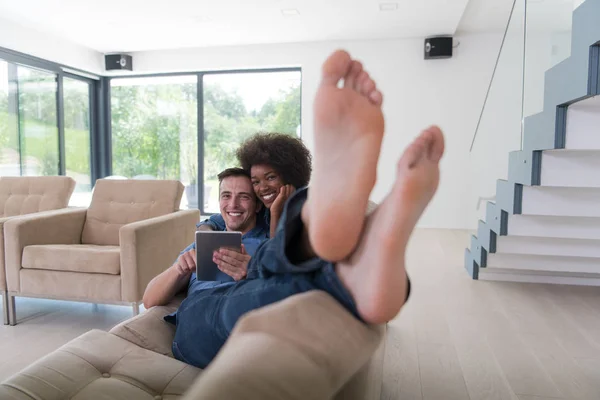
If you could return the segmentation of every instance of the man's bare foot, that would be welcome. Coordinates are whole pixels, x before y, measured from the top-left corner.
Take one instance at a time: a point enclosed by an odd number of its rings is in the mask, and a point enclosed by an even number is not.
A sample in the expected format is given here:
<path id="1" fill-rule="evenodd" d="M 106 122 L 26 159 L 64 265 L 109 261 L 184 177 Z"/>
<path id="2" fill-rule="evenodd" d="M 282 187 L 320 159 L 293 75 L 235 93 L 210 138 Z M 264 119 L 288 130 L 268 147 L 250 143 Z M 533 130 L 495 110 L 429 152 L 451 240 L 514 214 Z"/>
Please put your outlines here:
<path id="1" fill-rule="evenodd" d="M 316 254 L 321 258 L 332 262 L 339 261 L 350 255 L 357 245 L 364 223 L 362 216 L 367 208 L 369 196 L 376 181 L 376 170 L 384 129 L 384 119 L 381 111 L 382 95 L 377 89 L 375 83 L 364 70 L 361 63 L 350 58 L 349 54 L 343 51 L 337 51 L 325 61 L 322 71 L 322 81 L 314 102 L 315 132 L 314 172 L 308 197 L 302 216 L 309 233 L 310 241 Z M 344 81 L 343 88 L 338 88 L 338 82 Z M 331 221 L 325 224 L 317 221 Z"/>
<path id="2" fill-rule="evenodd" d="M 410 236 L 417 222 L 436 191 L 439 180 L 439 163 L 444 151 L 444 140 L 441 130 L 435 126 L 426 130 L 406 149 L 397 166 L 397 179 L 391 192 L 377 210 L 367 218 L 365 228 L 356 251 L 349 259 L 336 265 L 336 271 L 342 282 L 354 298 L 360 315 L 367 323 L 378 324 L 385 323 L 396 316 L 405 302 L 407 289 L 407 280 L 404 262 L 405 250 Z M 336 220 L 330 219 L 326 223 L 334 224 Z"/>

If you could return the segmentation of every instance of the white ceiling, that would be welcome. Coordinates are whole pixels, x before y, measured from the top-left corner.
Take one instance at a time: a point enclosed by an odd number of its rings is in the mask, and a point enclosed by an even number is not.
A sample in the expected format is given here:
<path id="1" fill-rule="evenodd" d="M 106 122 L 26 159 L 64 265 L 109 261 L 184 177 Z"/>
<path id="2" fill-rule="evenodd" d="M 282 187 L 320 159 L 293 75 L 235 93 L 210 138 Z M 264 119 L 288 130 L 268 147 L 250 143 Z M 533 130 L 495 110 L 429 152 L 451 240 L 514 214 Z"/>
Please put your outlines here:
<path id="1" fill-rule="evenodd" d="M 376 39 L 418 37 L 440 34 L 454 34 L 469 0 L 237 0 L 0 0 L 0 17 L 43 32 L 55 35 L 104 53 L 196 47 L 354 39 Z M 392 11 L 380 11 L 381 3 L 398 7 Z M 282 10 L 297 10 L 300 15 L 286 16 Z"/>
<path id="2" fill-rule="evenodd" d="M 514 0 L 470 0 L 464 13 L 458 28 L 459 32 L 501 32 L 505 30 Z M 585 0 L 527 0 L 527 31 L 553 31 L 558 32 L 571 30 L 572 12 Z M 523 30 L 523 22 L 525 15 L 525 0 L 516 0 L 511 29 L 512 31 Z"/>

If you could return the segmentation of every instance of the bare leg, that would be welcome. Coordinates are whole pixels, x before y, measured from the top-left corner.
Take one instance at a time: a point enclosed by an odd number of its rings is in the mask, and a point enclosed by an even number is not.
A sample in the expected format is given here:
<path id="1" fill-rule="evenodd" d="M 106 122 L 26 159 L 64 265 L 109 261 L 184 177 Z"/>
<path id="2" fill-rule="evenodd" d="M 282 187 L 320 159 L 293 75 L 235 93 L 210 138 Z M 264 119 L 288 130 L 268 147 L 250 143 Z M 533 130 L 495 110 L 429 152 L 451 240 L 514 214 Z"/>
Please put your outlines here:
<path id="1" fill-rule="evenodd" d="M 375 83 L 364 70 L 360 62 L 352 60 L 347 52 L 337 51 L 328 58 L 323 66 L 322 81 L 314 102 L 315 122 L 315 133 L 314 172 L 307 201 L 307 211 L 303 215 L 314 250 L 320 258 L 334 262 L 345 258 L 353 251 L 362 230 L 364 221 L 356 216 L 365 214 L 368 203 L 369 195 L 376 181 L 376 166 L 379 155 L 384 129 L 384 119 L 381 111 L 382 95 L 377 89 Z M 338 88 L 338 82 L 344 79 L 344 88 Z M 325 224 L 317 222 L 323 220 L 330 221 Z"/>
<path id="2" fill-rule="evenodd" d="M 435 193 L 439 180 L 439 163 L 444 151 L 443 133 L 436 127 L 428 128 L 407 148 L 397 165 L 397 178 L 391 192 L 377 210 L 366 219 L 358 217 L 365 214 L 367 201 L 373 186 L 383 131 L 380 108 L 381 95 L 368 75 L 362 78 L 368 89 L 364 95 L 364 89 L 339 91 L 328 79 L 344 77 L 346 85 L 353 85 L 353 71 L 357 66 L 346 53 L 336 52 L 324 64 L 324 78 L 316 103 L 323 92 L 323 86 L 336 92 L 320 104 L 322 113 L 315 113 L 315 160 L 322 160 L 320 168 L 316 168 L 308 198 L 302 210 L 305 231 L 303 235 L 304 251 L 307 257 L 313 252 L 321 258 L 338 261 L 335 272 L 354 298 L 359 313 L 366 322 L 377 324 L 387 322 L 397 315 L 405 301 L 407 280 L 404 262 L 405 250 L 410 236 L 418 220 Z M 328 110 L 336 115 L 336 121 L 324 117 Z M 326 160 L 332 157 L 335 161 L 328 164 Z M 331 70 L 337 71 L 337 75 L 327 73 Z M 337 70 L 327 64 L 336 64 Z"/>
<path id="3" fill-rule="evenodd" d="M 347 260 L 336 265 L 336 271 L 342 282 L 348 289 L 356 302 L 359 313 L 365 321 L 376 324 L 392 320 L 398 313 L 406 300 L 407 282 L 404 260 L 406 247 L 411 234 L 418 220 L 435 193 L 439 182 L 439 162 L 444 150 L 444 142 L 442 132 L 436 127 L 431 127 L 420 135 L 406 150 L 398 164 L 396 181 L 391 192 L 377 210 L 367 219 L 366 226 L 356 252 Z"/>

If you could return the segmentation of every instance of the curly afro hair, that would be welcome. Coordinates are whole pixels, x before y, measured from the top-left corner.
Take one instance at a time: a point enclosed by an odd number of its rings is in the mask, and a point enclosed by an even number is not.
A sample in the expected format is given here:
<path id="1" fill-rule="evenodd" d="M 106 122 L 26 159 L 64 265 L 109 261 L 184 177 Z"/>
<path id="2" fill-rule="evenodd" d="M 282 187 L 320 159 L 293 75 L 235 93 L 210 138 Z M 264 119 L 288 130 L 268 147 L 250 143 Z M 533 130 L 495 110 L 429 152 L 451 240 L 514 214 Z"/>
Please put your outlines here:
<path id="1" fill-rule="evenodd" d="M 268 165 L 274 168 L 280 176 L 285 184 L 290 184 L 297 188 L 307 186 L 310 180 L 312 169 L 311 162 L 312 158 L 310 152 L 299 138 L 287 134 L 277 133 L 259 133 L 252 136 L 245 141 L 237 151 L 236 155 L 242 168 L 249 172 L 253 165 Z"/>

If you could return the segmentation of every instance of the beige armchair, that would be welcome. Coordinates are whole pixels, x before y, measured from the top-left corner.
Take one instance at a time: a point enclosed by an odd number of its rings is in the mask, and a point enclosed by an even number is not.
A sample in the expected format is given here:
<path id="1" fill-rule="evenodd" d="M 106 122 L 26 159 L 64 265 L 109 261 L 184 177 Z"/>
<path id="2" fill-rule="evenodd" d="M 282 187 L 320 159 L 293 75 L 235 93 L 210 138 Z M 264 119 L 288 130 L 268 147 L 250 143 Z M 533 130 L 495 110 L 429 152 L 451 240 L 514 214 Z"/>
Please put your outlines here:
<path id="1" fill-rule="evenodd" d="M 135 316 L 138 312 L 143 293 L 150 280 L 172 264 L 182 249 L 194 240 L 195 225 L 199 219 L 199 210 L 178 211 L 184 185 L 177 181 L 97 180 L 89 209 L 70 209 L 49 213 L 22 217 L 5 223 L 6 269 L 9 303 L 9 318 L 11 326 L 16 324 L 16 311 L 14 305 L 14 297 L 36 297 L 108 304 L 131 305 Z"/>
<path id="2" fill-rule="evenodd" d="M 4 241 L 4 223 L 17 216 L 40 212 L 66 208 L 76 183 L 72 178 L 63 176 L 47 176 L 45 177 L 0 177 L 0 290 L 2 294 L 4 325 L 8 324 L 8 306 Z"/>

